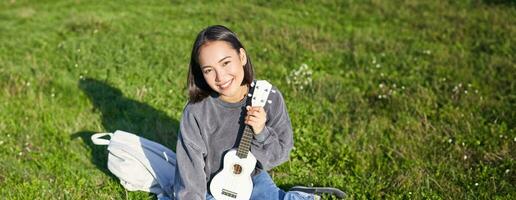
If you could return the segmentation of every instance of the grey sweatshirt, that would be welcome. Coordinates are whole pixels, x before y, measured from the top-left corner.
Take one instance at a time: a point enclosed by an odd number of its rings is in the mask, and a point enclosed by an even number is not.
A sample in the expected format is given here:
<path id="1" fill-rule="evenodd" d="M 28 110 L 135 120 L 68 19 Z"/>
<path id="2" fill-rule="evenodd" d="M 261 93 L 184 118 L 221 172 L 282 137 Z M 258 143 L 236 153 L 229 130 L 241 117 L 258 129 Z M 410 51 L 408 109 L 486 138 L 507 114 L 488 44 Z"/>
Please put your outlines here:
<path id="1" fill-rule="evenodd" d="M 188 103 L 184 109 L 181 121 L 176 150 L 177 156 L 177 163 L 174 188 L 177 199 L 205 199 L 208 191 L 210 181 L 222 167 L 223 154 L 229 149 L 237 148 L 244 129 L 243 119 L 245 115 L 245 99 L 237 103 L 227 103 L 214 96 L 209 96 L 198 103 Z M 253 175 L 262 170 L 269 170 L 287 161 L 293 145 L 293 134 L 290 119 L 282 95 L 277 89 L 272 88 L 278 92 L 268 95 L 273 104 L 267 104 L 264 108 L 267 114 L 265 127 L 259 134 L 254 135 L 251 145 L 251 152 L 258 161 Z"/>

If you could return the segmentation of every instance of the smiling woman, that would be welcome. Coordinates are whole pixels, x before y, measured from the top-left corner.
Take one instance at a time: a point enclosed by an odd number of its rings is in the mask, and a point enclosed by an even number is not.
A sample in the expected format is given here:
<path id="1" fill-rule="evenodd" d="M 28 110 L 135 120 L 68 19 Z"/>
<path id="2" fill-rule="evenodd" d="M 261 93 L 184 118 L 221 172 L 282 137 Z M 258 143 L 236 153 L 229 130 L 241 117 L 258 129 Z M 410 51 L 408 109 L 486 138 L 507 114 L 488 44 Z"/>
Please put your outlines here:
<path id="1" fill-rule="evenodd" d="M 297 191 L 286 192 L 276 186 L 266 171 L 287 161 L 293 146 L 293 135 L 289 116 L 281 93 L 272 97 L 273 104 L 267 107 L 259 106 L 251 107 L 245 100 L 253 77 L 252 64 L 244 48 L 234 33 L 224 26 L 217 25 L 208 27 L 199 33 L 193 47 L 188 82 L 190 93 L 190 100 L 183 112 L 177 146 L 177 158 L 176 179 L 174 188 L 178 199 L 285 199 L 313 199 L 317 196 L 312 193 Z M 244 154 L 235 154 L 234 148 L 238 146 L 239 151 L 243 150 Z M 267 95 L 272 86 L 268 84 Z M 222 163 L 224 168 L 219 172 Z M 254 92 L 260 87 L 256 85 Z M 230 168 L 230 172 L 225 171 Z"/>

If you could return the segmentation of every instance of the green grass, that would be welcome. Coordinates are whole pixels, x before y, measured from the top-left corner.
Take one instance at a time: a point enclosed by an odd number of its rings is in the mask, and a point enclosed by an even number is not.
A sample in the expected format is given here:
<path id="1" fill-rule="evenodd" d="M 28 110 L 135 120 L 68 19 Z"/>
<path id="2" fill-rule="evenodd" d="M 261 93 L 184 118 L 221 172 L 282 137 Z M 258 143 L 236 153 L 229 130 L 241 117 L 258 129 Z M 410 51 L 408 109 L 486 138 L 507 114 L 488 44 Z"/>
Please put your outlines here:
<path id="1" fill-rule="evenodd" d="M 286 190 L 295 185 L 334 186 L 344 190 L 352 199 L 514 199 L 516 195 L 516 19 L 516 3 L 510 0 L 416 1 L 281 1 L 225 2 L 221 3 L 177 1 L 30 1 L 9 0 L 0 2 L 0 197 L 8 199 L 149 199 L 155 197 L 142 192 L 126 192 L 106 167 L 106 150 L 91 143 L 88 137 L 93 133 L 120 129 L 136 133 L 175 149 L 177 126 L 186 98 L 185 83 L 191 45 L 198 31 L 211 24 L 223 24 L 234 30 L 241 38 L 254 64 L 258 79 L 268 79 L 284 93 L 294 129 L 295 147 L 288 162 L 274 169 L 271 174 L 278 185 Z M 293 74 L 305 63 L 312 75 Z"/>

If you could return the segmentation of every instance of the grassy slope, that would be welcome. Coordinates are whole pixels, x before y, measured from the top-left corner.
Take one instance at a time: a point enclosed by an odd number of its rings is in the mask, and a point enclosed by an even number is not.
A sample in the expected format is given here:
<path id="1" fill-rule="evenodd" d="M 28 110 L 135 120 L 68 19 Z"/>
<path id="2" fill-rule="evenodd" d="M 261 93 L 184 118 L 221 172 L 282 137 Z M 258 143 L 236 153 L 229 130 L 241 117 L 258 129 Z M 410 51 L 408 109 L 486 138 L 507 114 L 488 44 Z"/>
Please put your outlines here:
<path id="1" fill-rule="evenodd" d="M 184 88 L 190 48 L 196 33 L 206 25 L 225 24 L 240 35 L 254 62 L 258 79 L 267 79 L 279 87 L 285 95 L 295 132 L 295 146 L 290 161 L 271 172 L 277 184 L 286 189 L 294 185 L 337 186 L 355 198 L 486 198 L 515 196 L 516 170 L 515 92 L 516 66 L 516 21 L 508 19 L 516 17 L 516 7 L 508 1 L 398 1 L 373 1 L 317 2 L 278 2 L 256 1 L 252 3 L 192 3 L 188 1 L 119 2 L 61 1 L 32 2 L 22 1 L 8 1 L 0 3 L 0 132 L 0 195 L 9 199 L 62 198 L 139 199 L 152 197 L 144 193 L 126 193 L 106 169 L 105 148 L 93 146 L 88 140 L 90 133 L 120 129 L 135 132 L 174 148 L 177 125 L 186 98 Z M 287 78 L 304 62 L 313 71 L 312 84 L 301 89 L 299 85 L 287 84 Z"/>

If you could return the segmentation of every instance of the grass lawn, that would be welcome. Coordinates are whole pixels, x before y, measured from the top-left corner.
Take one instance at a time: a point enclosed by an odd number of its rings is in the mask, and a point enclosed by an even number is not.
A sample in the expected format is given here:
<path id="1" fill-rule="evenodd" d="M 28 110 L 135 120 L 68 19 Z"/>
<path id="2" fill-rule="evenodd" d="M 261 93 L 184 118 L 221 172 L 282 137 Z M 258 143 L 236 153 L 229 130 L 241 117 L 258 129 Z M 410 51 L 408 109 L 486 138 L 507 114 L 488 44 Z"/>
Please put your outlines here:
<path id="1" fill-rule="evenodd" d="M 380 0 L 294 1 L 211 2 L 177 1 L 91 1 L 71 0 L 53 1 L 4 0 L 0 5 L 0 197 L 10 199 L 151 199 L 156 197 L 143 192 L 126 192 L 106 168 L 107 152 L 105 146 L 94 146 L 88 138 L 92 133 L 119 130 L 133 132 L 175 149 L 178 124 L 186 98 L 186 75 L 192 43 L 197 33 L 207 25 L 220 24 L 228 26 L 238 34 L 246 47 L 255 67 L 256 78 L 268 80 L 279 88 L 284 94 L 294 130 L 295 145 L 289 161 L 269 172 L 283 190 L 296 185 L 315 186 L 332 186 L 342 189 L 353 199 L 515 199 L 516 193 L 516 2 L 509 0 L 456 0 L 384 1 Z"/>

